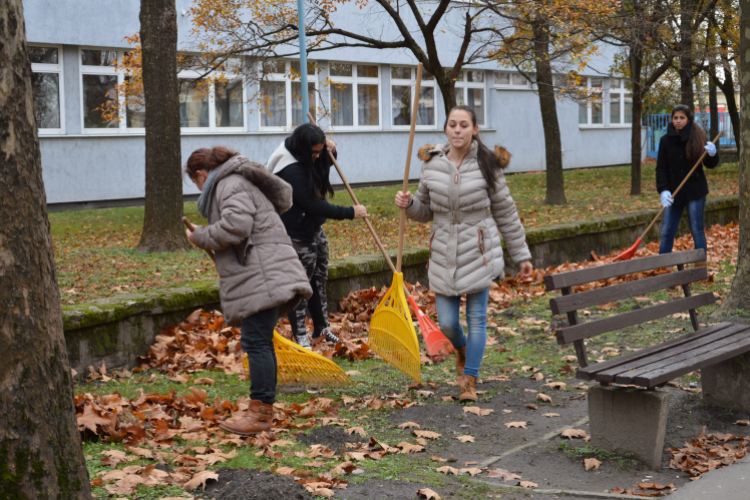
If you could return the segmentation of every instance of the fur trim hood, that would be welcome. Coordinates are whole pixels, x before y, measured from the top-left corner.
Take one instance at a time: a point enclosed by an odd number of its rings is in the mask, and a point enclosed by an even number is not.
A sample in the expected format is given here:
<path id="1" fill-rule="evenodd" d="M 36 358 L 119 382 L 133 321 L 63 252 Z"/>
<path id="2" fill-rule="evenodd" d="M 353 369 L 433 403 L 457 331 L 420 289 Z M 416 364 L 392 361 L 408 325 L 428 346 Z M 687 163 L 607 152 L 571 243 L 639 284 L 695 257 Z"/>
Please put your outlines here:
<path id="1" fill-rule="evenodd" d="M 262 165 L 251 161 L 245 156 L 239 155 L 231 158 L 221 167 L 221 171 L 216 181 L 217 183 L 224 178 L 233 174 L 238 174 L 243 176 L 259 189 L 268 199 L 273 205 L 277 213 L 281 214 L 290 209 L 292 205 L 292 187 L 286 181 L 271 173 Z"/>
<path id="2" fill-rule="evenodd" d="M 425 162 L 429 161 L 435 154 L 446 153 L 450 150 L 450 146 L 449 142 L 444 144 L 437 145 L 429 144 L 420 148 L 417 155 L 419 159 Z M 500 146 L 494 146 L 494 152 L 500 164 L 501 168 L 506 168 L 509 164 L 512 155 L 504 148 Z"/>
<path id="3" fill-rule="evenodd" d="M 266 167 L 269 172 L 277 174 L 291 164 L 298 163 L 298 160 L 289 152 L 285 146 L 285 142 L 282 142 L 277 149 L 273 152 L 268 161 Z"/>

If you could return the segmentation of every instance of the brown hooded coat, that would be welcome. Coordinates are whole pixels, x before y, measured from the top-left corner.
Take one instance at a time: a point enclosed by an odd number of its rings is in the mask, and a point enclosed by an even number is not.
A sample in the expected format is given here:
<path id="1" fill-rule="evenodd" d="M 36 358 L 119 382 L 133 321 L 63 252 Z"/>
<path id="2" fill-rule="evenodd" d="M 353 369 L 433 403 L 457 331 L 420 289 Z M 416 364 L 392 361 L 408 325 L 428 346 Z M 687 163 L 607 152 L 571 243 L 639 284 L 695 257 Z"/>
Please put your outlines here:
<path id="1" fill-rule="evenodd" d="M 297 305 L 302 298 L 309 298 L 313 293 L 308 279 L 279 215 L 292 206 L 292 188 L 288 183 L 268 172 L 264 166 L 250 161 L 245 156 L 234 156 L 219 167 L 209 205 L 208 226 L 196 228 L 194 234 L 195 246 L 215 251 L 216 265 L 220 279 L 220 293 L 222 308 L 228 323 L 237 327 L 243 319 L 263 310 L 279 306 L 279 317 L 283 317 Z"/>

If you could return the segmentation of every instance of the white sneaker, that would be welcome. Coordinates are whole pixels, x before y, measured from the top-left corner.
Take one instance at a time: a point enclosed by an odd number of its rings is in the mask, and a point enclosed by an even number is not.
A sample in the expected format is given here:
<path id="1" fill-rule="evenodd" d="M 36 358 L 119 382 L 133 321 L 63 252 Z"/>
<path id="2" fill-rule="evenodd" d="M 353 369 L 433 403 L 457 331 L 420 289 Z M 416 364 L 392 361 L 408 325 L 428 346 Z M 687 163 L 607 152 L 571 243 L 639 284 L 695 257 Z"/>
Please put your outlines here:
<path id="1" fill-rule="evenodd" d="M 311 349 L 311 344 L 309 338 L 309 337 L 306 333 L 301 335 L 295 336 L 296 342 L 302 347 L 307 349 Z"/>

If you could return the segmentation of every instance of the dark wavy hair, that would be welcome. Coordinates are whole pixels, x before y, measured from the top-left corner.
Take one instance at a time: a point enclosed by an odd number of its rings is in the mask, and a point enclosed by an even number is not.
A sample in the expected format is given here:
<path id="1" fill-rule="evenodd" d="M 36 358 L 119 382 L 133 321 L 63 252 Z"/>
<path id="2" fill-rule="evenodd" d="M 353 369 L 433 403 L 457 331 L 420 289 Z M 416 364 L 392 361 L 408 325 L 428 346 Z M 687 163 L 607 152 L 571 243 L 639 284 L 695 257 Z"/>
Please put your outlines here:
<path id="1" fill-rule="evenodd" d="M 472 141 L 477 143 L 478 147 L 477 154 L 477 159 L 480 170 L 491 191 L 495 191 L 495 184 L 497 180 L 497 172 L 506 167 L 501 164 L 498 158 L 483 142 L 477 133 L 472 136 Z M 453 112 L 459 110 L 464 111 L 470 114 L 473 128 L 477 125 L 477 119 L 475 111 L 472 108 L 465 105 L 459 105 L 452 108 L 446 117 L 444 125 L 444 132 L 447 127 L 450 116 Z"/>
<path id="2" fill-rule="evenodd" d="M 297 127 L 292 134 L 285 141 L 285 147 L 304 168 L 308 174 L 308 179 L 313 188 L 314 195 L 324 199 L 326 195 L 333 197 L 334 191 L 329 179 L 329 175 L 332 162 L 327 152 L 325 132 L 316 125 L 310 123 L 306 123 Z M 322 144 L 323 148 L 315 161 L 312 160 L 312 147 Z"/>
<path id="3" fill-rule="evenodd" d="M 185 169 L 185 173 L 194 181 L 199 170 L 210 171 L 215 169 L 233 157 L 239 155 L 239 153 L 222 146 L 216 146 L 211 149 L 205 148 L 201 148 L 193 152 L 188 159 Z"/>
<path id="4" fill-rule="evenodd" d="M 688 120 L 688 126 L 690 126 L 690 135 L 686 147 L 686 151 L 688 162 L 691 166 L 696 163 L 703 153 L 707 142 L 707 135 L 700 125 L 695 120 L 695 116 L 693 110 L 687 105 L 682 104 L 674 106 L 670 116 L 670 123 L 676 112 L 681 112 L 687 116 Z"/>

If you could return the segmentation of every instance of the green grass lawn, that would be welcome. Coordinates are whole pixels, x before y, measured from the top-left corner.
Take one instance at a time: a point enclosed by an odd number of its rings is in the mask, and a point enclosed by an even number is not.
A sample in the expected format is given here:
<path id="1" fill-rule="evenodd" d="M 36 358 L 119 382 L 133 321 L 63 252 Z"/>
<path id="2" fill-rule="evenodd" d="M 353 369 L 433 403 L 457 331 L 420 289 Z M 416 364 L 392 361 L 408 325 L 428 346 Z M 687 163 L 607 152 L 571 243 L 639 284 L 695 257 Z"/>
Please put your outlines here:
<path id="1" fill-rule="evenodd" d="M 129 293 L 173 286 L 193 280 L 203 280 L 216 276 L 213 265 L 201 250 L 179 253 L 143 253 L 136 250 L 142 226 L 143 207 L 134 207 L 51 213 L 50 219 L 60 287 L 63 304 L 75 304 L 120 293 Z M 537 172 L 508 175 L 508 184 L 526 228 L 540 227 L 657 207 L 659 202 L 654 186 L 654 165 L 643 166 L 643 196 L 630 197 L 630 168 L 626 167 L 569 170 L 564 173 L 568 205 L 545 206 L 545 172 Z M 398 186 L 355 189 L 356 196 L 368 209 L 373 224 L 387 248 L 396 248 L 398 236 L 398 210 L 392 201 Z M 377 252 L 365 225 L 358 221 L 329 221 L 326 225 L 332 259 L 350 255 Z M 738 164 L 730 164 L 706 173 L 712 196 L 739 194 Z M 430 228 L 428 224 L 409 223 L 406 244 L 412 246 L 427 245 Z M 185 203 L 185 215 L 197 224 L 205 224 L 194 203 Z M 343 205 L 352 205 L 346 191 L 338 191 L 331 202 Z M 414 183 L 410 188 L 413 192 L 417 189 Z"/>

